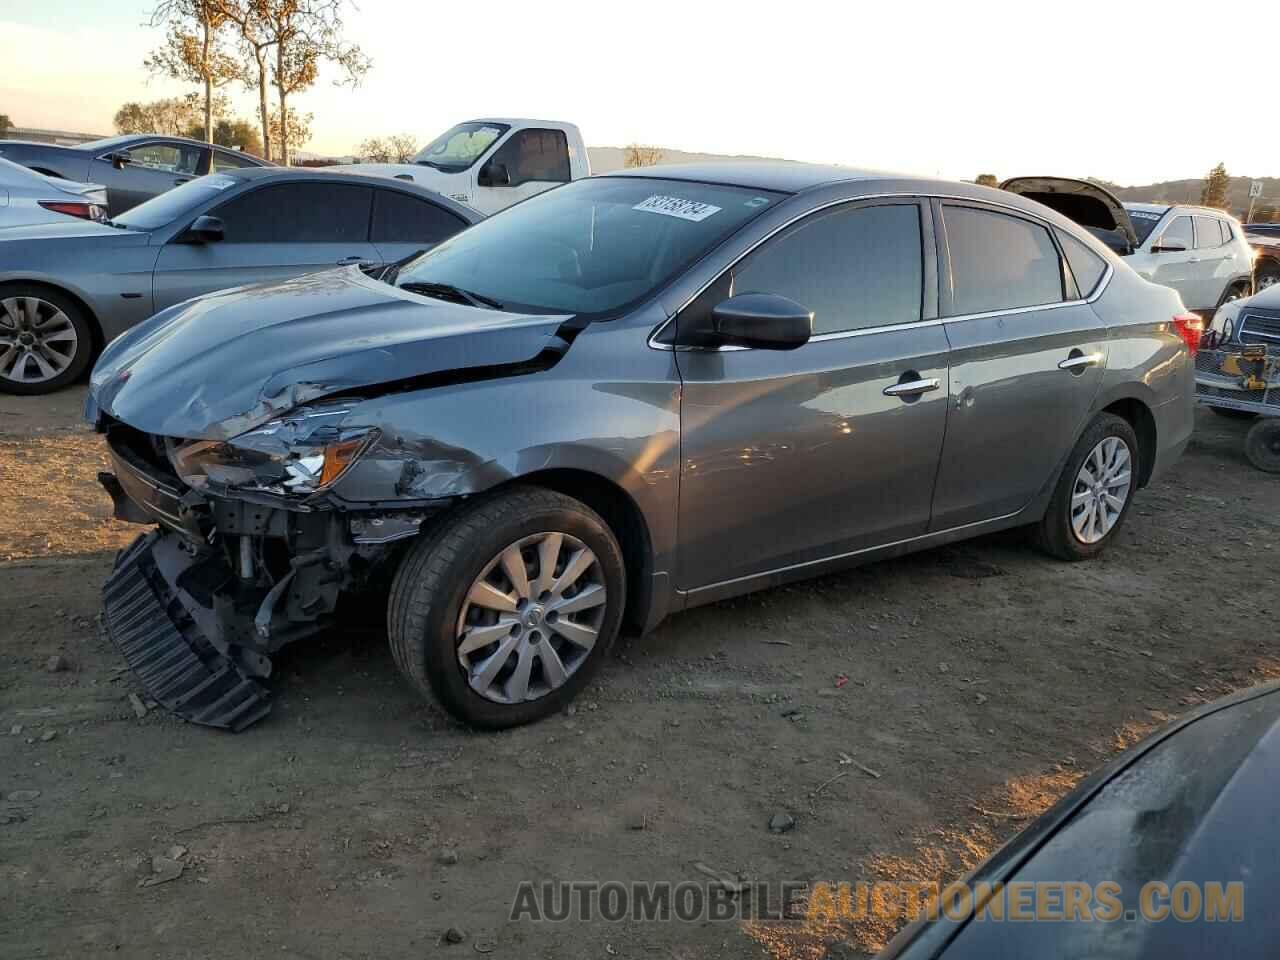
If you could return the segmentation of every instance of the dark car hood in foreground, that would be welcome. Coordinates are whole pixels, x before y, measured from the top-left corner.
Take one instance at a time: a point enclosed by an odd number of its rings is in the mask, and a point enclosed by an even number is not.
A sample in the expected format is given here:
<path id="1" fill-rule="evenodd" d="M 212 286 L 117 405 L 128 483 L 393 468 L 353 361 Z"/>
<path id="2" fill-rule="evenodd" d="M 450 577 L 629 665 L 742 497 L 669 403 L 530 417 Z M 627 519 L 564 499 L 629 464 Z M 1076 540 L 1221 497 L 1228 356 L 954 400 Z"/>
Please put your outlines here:
<path id="1" fill-rule="evenodd" d="M 1034 957 L 1114 957 L 1129 960 L 1167 960 L 1179 957 L 1271 958 L 1280 939 L 1280 917 L 1273 905 L 1280 894 L 1280 832 L 1275 831 L 1276 785 L 1280 780 L 1280 684 L 1272 683 L 1209 704 L 1149 738 L 1096 773 L 974 871 L 968 884 L 1004 882 L 1118 884 L 1124 909 L 1135 913 L 1112 920 L 1015 922 L 941 919 L 908 927 L 889 946 L 879 960 L 985 960 Z M 1196 883 L 1203 896 L 1206 884 L 1243 884 L 1243 912 L 1239 922 L 1143 918 L 1139 891 L 1150 882 L 1163 883 L 1169 891 L 1182 882 Z"/>
<path id="2" fill-rule="evenodd" d="M 307 401 L 365 387 L 469 369 L 497 370 L 534 360 L 548 350 L 559 351 L 565 344 L 555 333 L 565 318 L 506 313 L 422 298 L 371 279 L 354 267 L 305 276 L 281 283 L 238 288 L 199 298 L 164 311 L 113 342 L 99 359 L 92 376 L 86 416 L 95 420 L 100 411 L 148 433 L 187 438 L 226 439 Z"/>

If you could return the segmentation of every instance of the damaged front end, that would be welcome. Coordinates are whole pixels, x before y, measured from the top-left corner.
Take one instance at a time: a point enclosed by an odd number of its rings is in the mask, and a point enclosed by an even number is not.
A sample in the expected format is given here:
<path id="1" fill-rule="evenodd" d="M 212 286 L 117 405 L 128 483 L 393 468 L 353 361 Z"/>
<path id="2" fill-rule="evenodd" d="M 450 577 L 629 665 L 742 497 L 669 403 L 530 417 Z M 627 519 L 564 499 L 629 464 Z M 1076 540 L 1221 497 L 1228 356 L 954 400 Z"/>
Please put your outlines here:
<path id="1" fill-rule="evenodd" d="M 337 424 L 348 411 L 340 403 L 299 410 L 227 442 L 180 440 L 148 434 L 106 417 L 101 423 L 114 469 L 98 478 L 113 500 L 117 519 L 160 525 L 122 552 L 103 592 L 106 629 L 152 697 L 187 721 L 239 731 L 269 711 L 269 692 L 260 682 L 271 673 L 271 655 L 287 643 L 317 633 L 331 621 L 342 595 L 357 595 L 384 581 L 401 540 L 415 536 L 430 509 L 350 511 L 327 492 L 376 438 L 376 431 L 343 431 Z"/>

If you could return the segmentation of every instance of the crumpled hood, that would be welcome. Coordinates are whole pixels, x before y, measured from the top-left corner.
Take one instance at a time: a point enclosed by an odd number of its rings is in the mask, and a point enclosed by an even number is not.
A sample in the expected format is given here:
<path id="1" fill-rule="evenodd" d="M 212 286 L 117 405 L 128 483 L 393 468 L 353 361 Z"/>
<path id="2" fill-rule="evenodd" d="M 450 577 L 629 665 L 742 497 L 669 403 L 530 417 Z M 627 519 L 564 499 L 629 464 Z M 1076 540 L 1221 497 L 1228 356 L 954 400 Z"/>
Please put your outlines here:
<path id="1" fill-rule="evenodd" d="M 300 404 L 363 387 L 453 371 L 523 363 L 566 344 L 556 334 L 565 317 L 531 316 L 459 305 L 411 294 L 370 278 L 352 267 L 303 276 L 286 282 L 237 288 L 198 298 L 163 311 L 111 343 L 95 365 L 85 412 L 91 422 L 102 412 L 145 432 L 185 438 L 226 439 L 259 425 Z"/>

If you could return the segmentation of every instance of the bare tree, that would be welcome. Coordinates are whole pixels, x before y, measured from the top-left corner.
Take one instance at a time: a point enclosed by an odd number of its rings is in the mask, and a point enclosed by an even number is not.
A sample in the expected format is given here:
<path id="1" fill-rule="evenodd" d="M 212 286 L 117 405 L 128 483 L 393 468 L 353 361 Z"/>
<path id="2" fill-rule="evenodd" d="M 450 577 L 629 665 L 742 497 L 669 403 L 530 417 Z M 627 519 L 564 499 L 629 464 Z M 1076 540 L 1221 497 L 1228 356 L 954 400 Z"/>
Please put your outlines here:
<path id="1" fill-rule="evenodd" d="M 417 138 L 410 134 L 391 135 L 387 140 L 395 163 L 410 163 L 419 151 Z"/>
<path id="2" fill-rule="evenodd" d="M 289 128 L 293 120 L 288 101 L 291 96 L 309 89 L 317 81 L 320 64 L 327 62 L 339 68 L 341 81 L 357 86 L 369 68 L 370 62 L 358 45 L 346 43 L 342 37 L 344 0 L 253 0 L 263 35 L 273 48 L 271 83 L 277 94 L 277 115 L 281 136 L 269 138 L 281 147 L 280 162 L 288 165 L 290 146 L 296 141 Z"/>
<path id="3" fill-rule="evenodd" d="M 631 168 L 650 166 L 658 164 L 663 159 L 663 152 L 660 148 L 632 143 L 625 148 L 624 167 Z"/>
<path id="4" fill-rule="evenodd" d="M 392 159 L 392 149 L 385 139 L 378 137 L 373 137 L 363 141 L 355 148 L 355 156 L 362 161 L 372 163 L 390 163 Z"/>
<path id="5" fill-rule="evenodd" d="M 154 51 L 143 63 L 152 73 L 200 84 L 203 89 L 204 117 L 203 129 L 211 136 L 213 127 L 215 90 L 239 77 L 242 72 L 240 65 L 226 50 L 222 35 L 227 22 L 217 0 L 161 0 L 152 13 L 152 26 L 169 25 L 165 43 Z"/>
<path id="6" fill-rule="evenodd" d="M 313 114 L 290 113 L 287 126 L 282 123 L 279 111 L 273 109 L 269 118 L 269 131 L 270 141 L 273 145 L 274 155 L 283 162 L 306 144 L 310 138 Z"/>

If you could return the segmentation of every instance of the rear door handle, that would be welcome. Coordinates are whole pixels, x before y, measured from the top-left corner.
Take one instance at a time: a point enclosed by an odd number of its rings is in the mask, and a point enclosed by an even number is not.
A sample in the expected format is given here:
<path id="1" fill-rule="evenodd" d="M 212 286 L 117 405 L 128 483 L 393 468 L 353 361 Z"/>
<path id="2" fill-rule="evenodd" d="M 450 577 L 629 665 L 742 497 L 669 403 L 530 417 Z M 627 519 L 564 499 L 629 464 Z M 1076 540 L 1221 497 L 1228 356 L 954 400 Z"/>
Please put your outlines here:
<path id="1" fill-rule="evenodd" d="M 888 386 L 883 389 L 883 395 L 893 397 L 915 396 L 927 392 L 935 391 L 940 388 L 941 382 L 939 378 L 930 378 L 928 379 L 918 379 L 899 383 Z"/>
<path id="2" fill-rule="evenodd" d="M 1058 363 L 1059 370 L 1074 371 L 1099 364 L 1103 361 L 1103 355 L 1100 353 L 1093 353 L 1089 354 L 1083 354 L 1067 358 Z"/>

